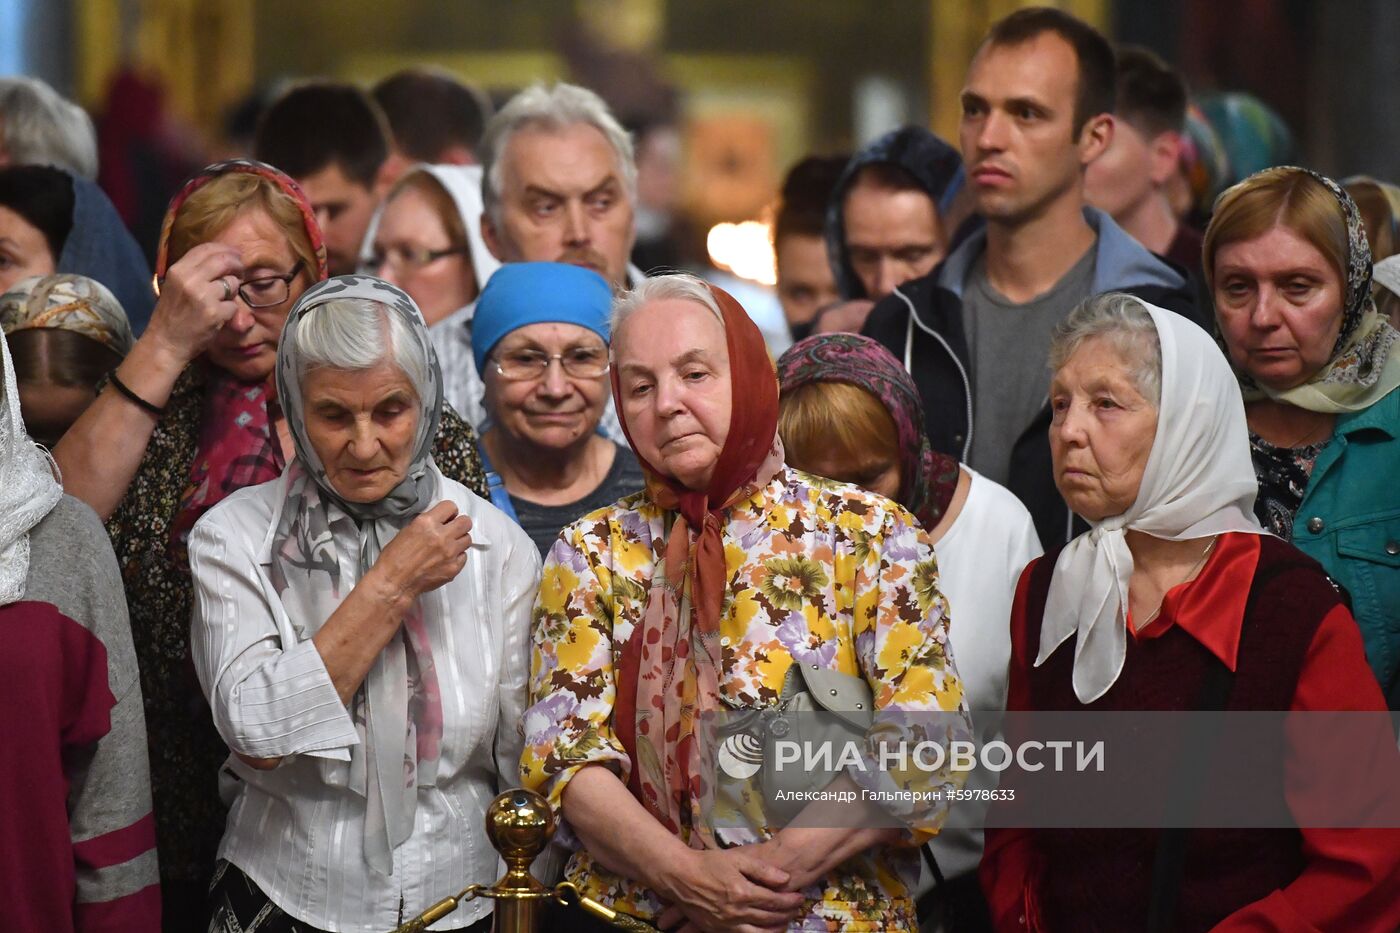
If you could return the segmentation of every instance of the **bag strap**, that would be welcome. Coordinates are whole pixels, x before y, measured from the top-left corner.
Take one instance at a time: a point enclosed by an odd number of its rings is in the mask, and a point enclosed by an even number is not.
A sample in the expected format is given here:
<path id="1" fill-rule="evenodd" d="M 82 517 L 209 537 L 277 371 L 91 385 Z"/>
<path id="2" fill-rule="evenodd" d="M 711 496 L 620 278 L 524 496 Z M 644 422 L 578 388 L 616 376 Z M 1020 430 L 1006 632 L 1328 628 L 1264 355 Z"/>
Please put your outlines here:
<path id="1" fill-rule="evenodd" d="M 483 468 L 488 487 L 490 502 L 514 522 L 519 525 L 519 521 L 510 496 L 504 484 L 503 478 L 494 470 L 484 444 L 478 443 L 478 452 Z"/>

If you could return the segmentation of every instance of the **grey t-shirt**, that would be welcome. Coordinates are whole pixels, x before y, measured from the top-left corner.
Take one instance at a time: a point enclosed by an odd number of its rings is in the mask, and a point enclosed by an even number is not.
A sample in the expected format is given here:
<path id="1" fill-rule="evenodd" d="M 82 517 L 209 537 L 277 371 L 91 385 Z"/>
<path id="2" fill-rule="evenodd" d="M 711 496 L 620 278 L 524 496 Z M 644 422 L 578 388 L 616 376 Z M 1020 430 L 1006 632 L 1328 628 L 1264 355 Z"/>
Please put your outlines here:
<path id="1" fill-rule="evenodd" d="M 1008 482 L 1010 456 L 1013 445 L 1046 403 L 1049 378 L 1047 359 L 1052 331 L 1078 303 L 1090 296 L 1096 266 L 1096 249 L 1092 245 L 1083 257 L 1049 290 L 1023 304 L 1013 303 L 994 289 L 987 279 L 985 256 L 979 257 L 969 269 L 963 288 L 962 316 L 972 365 L 973 435 L 968 463 L 972 468 L 1000 485 Z"/>
<path id="2" fill-rule="evenodd" d="M 561 529 L 583 516 L 642 489 L 644 478 L 640 464 L 630 448 L 614 442 L 616 453 L 612 465 L 601 484 L 590 494 L 573 503 L 558 506 L 537 504 L 513 495 L 510 498 L 518 522 L 538 548 L 542 556 L 548 554 L 558 536 Z"/>

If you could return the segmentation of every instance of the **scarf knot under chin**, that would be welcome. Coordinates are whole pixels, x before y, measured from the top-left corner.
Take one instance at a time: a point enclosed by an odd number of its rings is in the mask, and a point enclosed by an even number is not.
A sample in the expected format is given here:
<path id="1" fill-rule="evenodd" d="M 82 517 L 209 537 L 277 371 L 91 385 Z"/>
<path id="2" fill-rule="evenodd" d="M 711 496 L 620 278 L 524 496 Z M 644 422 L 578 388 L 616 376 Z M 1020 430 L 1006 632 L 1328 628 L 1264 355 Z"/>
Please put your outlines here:
<path id="1" fill-rule="evenodd" d="M 1161 390 L 1155 433 L 1135 501 L 1122 514 L 1091 523 L 1091 530 L 1066 544 L 1056 560 L 1042 619 L 1038 667 L 1071 636 L 1076 638 L 1072 686 L 1081 703 L 1091 704 L 1108 692 L 1121 672 L 1127 649 L 1127 607 L 1134 560 L 1125 535 L 1129 529 L 1166 540 L 1184 540 L 1208 537 L 1231 531 L 1263 533 L 1251 510 L 1257 490 L 1239 386 L 1226 360 L 1204 330 L 1181 316 L 1142 302 L 1156 328 L 1161 354 Z"/>

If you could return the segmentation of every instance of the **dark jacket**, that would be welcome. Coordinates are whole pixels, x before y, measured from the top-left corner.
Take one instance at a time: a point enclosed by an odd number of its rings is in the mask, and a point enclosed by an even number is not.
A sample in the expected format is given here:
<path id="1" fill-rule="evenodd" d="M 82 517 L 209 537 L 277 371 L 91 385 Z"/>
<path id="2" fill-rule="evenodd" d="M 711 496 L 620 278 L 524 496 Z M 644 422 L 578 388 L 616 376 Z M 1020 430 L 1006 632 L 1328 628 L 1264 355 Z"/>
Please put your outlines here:
<path id="1" fill-rule="evenodd" d="M 903 361 L 918 386 L 924 407 L 928 435 L 933 448 L 966 461 L 974 431 L 970 356 L 961 311 L 963 285 L 967 272 L 986 246 L 985 229 L 974 233 L 927 276 L 900 286 L 873 308 L 861 333 L 878 340 Z M 1196 307 L 1192 286 L 1183 270 L 1149 252 L 1101 211 L 1085 207 L 1085 218 L 1097 234 L 1093 294 L 1119 290 L 1183 315 L 1209 329 L 1205 312 Z M 1054 485 L 1048 438 L 1050 410 L 1048 403 L 1022 431 L 1012 448 L 1008 484 L 1030 511 L 1043 545 L 1048 550 L 1088 527 L 1076 522 Z"/>
<path id="2" fill-rule="evenodd" d="M 829 198 L 825 219 L 825 237 L 828 256 L 841 297 L 846 300 L 869 297 L 860 279 L 852 267 L 845 241 L 844 220 L 844 198 L 856 175 L 865 167 L 879 163 L 891 164 L 901 169 L 917 182 L 933 202 L 940 218 L 946 217 L 952 201 L 963 185 L 965 177 L 961 157 L 956 149 L 923 127 L 906 126 L 885 134 L 854 154 L 843 170 Z"/>

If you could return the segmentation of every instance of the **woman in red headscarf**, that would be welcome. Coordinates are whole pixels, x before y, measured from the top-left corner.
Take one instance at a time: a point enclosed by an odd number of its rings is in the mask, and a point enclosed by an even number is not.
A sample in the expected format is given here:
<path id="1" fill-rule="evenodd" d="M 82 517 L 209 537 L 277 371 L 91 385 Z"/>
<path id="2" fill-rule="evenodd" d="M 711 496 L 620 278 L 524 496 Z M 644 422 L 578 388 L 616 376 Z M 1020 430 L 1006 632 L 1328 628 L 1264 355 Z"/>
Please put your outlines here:
<path id="1" fill-rule="evenodd" d="M 294 302 L 310 285 L 327 277 L 326 254 L 311 206 L 294 181 L 273 167 L 248 160 L 212 164 L 189 180 L 172 200 L 163 225 L 155 266 L 159 297 L 148 328 L 54 451 L 68 493 L 85 501 L 105 520 L 122 570 L 141 675 L 151 753 L 151 777 L 167 930 L 189 931 L 208 924 L 204 900 L 225 818 L 216 783 L 228 750 L 215 732 L 188 654 L 192 589 L 186 548 L 188 534 L 201 515 L 236 490 L 278 478 L 291 456 L 291 441 L 272 381 L 280 333 Z M 487 494 L 471 428 L 445 408 L 433 457 L 443 473 L 482 495 Z"/>
<path id="2" fill-rule="evenodd" d="M 740 748 L 716 737 L 705 714 L 773 709 L 789 694 L 788 673 L 799 665 L 808 684 L 819 675 L 864 683 L 886 735 L 905 737 L 912 730 L 946 739 L 969 734 L 961 688 L 947 645 L 948 619 L 931 547 L 914 516 L 882 497 L 788 469 L 777 433 L 777 380 L 759 332 L 732 297 L 687 275 L 646 279 L 614 309 L 612 379 L 625 431 L 647 474 L 646 489 L 568 526 L 548 556 L 537 609 L 523 773 L 525 784 L 547 795 L 578 843 L 565 873 L 585 895 L 625 912 L 706 931 L 808 928 L 913 929 L 916 924 L 908 887 L 919 871 L 916 846 L 940 825 L 947 803 L 902 803 L 879 808 L 858 791 L 893 784 L 906 790 L 962 779 L 946 767 L 912 775 L 846 771 L 829 788 L 850 791 L 855 801 L 839 807 L 815 801 L 784 827 Z"/>

